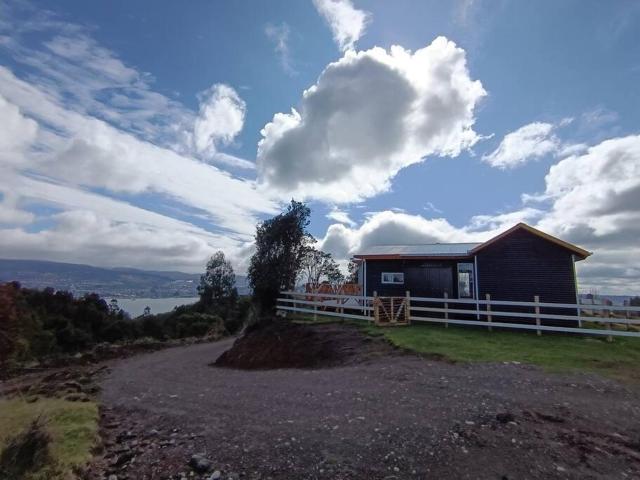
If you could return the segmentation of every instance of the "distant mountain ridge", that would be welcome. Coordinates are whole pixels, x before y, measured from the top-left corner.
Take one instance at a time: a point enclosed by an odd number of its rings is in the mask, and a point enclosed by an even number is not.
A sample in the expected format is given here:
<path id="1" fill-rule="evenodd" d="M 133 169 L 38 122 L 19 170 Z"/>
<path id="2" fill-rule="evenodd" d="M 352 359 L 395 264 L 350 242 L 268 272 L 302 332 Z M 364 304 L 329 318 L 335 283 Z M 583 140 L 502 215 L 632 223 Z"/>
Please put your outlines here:
<path id="1" fill-rule="evenodd" d="M 95 292 L 102 296 L 159 298 L 170 297 L 196 297 L 200 275 L 174 271 L 150 271 L 125 267 L 113 268 L 105 268 L 79 264 L 34 260 L 0 259 L 0 283 L 11 281 L 19 281 L 24 287 L 40 289 L 50 287 L 59 290 L 66 290 L 78 295 Z M 237 286 L 240 294 L 248 293 L 245 276 L 237 276 Z"/>

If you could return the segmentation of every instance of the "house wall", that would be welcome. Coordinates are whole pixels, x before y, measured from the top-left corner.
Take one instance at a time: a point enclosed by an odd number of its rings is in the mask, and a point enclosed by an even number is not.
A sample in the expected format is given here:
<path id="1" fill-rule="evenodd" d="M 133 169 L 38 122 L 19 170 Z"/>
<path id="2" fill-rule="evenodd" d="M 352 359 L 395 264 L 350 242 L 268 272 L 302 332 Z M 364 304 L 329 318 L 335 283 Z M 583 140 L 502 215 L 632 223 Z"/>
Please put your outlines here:
<path id="1" fill-rule="evenodd" d="M 494 300 L 533 301 L 535 295 L 539 295 L 541 302 L 576 303 L 576 290 L 572 254 L 569 250 L 524 230 L 516 230 L 511 234 L 480 250 L 477 255 L 477 269 L 480 299 L 484 299 L 488 292 Z M 563 314 L 571 314 L 565 310 Z"/>
<path id="2" fill-rule="evenodd" d="M 404 296 L 408 290 L 412 296 L 433 297 L 443 297 L 444 289 L 437 287 L 429 288 L 426 271 L 429 267 L 435 282 L 443 282 L 450 278 L 449 296 L 454 298 L 458 296 L 457 267 L 458 260 L 427 261 L 423 260 L 367 260 L 367 270 L 366 295 L 372 297 L 374 290 L 380 296 Z M 382 284 L 382 272 L 404 272 L 405 280 L 404 285 Z M 472 262 L 472 259 L 460 260 L 460 262 Z"/>

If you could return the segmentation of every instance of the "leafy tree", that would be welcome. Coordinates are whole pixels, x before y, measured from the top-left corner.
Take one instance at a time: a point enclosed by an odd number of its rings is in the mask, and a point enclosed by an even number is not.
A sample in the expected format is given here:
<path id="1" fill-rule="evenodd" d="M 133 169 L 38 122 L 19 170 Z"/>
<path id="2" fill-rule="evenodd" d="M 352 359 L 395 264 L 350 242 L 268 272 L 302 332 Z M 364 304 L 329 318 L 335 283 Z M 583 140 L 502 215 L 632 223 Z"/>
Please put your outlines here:
<path id="1" fill-rule="evenodd" d="M 359 264 L 353 261 L 350 261 L 347 267 L 348 271 L 347 279 L 347 283 L 354 283 L 354 284 L 358 283 L 358 276 Z"/>
<path id="2" fill-rule="evenodd" d="M 231 263 L 227 261 L 223 252 L 218 250 L 207 262 L 205 274 L 201 276 L 198 291 L 201 302 L 206 309 L 221 302 L 227 302 L 237 297 L 237 291 L 235 287 L 235 275 Z"/>
<path id="3" fill-rule="evenodd" d="M 259 224 L 256 231 L 255 242 L 256 250 L 250 261 L 248 272 L 249 283 L 253 290 L 253 297 L 260 311 L 267 312 L 274 309 L 280 291 L 293 289 L 305 255 L 308 245 L 313 242 L 313 237 L 306 231 L 309 224 L 310 209 L 303 203 L 292 200 L 286 211 Z"/>
<path id="4" fill-rule="evenodd" d="M 0 285 L 0 365 L 6 363 L 14 352 L 18 338 L 19 326 L 18 311 L 15 303 L 16 287 L 12 284 Z"/>
<path id="5" fill-rule="evenodd" d="M 339 269 L 337 262 L 332 258 L 331 254 L 320 251 L 313 247 L 306 247 L 303 255 L 302 264 L 302 274 L 311 288 L 313 292 L 317 291 L 323 279 L 328 281 L 332 284 L 342 281 L 343 277 Z"/>

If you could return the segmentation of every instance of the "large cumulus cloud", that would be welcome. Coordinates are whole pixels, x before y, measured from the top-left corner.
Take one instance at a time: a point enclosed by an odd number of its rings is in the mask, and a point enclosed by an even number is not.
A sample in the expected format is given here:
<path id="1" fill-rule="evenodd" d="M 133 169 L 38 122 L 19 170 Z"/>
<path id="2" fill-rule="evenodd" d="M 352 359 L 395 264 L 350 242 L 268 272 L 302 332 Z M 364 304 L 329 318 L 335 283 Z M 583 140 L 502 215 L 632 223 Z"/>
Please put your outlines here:
<path id="1" fill-rule="evenodd" d="M 475 107 L 486 93 L 479 81 L 471 79 L 466 64 L 465 52 L 444 37 L 438 37 L 428 47 L 412 52 L 396 45 L 388 51 L 378 48 L 360 52 L 349 51 L 338 61 L 327 66 L 315 84 L 304 92 L 299 108 L 287 113 L 278 113 L 263 129 L 258 148 L 258 166 L 261 183 L 287 195 L 340 202 L 359 200 L 388 189 L 390 179 L 402 168 L 418 162 L 428 155 L 454 156 L 473 145 L 479 138 L 473 128 Z"/>

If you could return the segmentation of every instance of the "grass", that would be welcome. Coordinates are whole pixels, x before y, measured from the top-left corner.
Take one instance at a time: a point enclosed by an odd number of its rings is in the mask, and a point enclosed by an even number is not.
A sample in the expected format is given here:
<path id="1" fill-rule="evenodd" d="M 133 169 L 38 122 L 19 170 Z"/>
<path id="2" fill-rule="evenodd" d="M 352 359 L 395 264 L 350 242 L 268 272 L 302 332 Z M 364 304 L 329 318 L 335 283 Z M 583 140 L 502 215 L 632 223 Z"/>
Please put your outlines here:
<path id="1" fill-rule="evenodd" d="M 427 355 L 438 355 L 452 361 L 465 362 L 498 362 L 513 361 L 538 365 L 549 371 L 585 371 L 598 373 L 624 381 L 640 384 L 640 339 L 616 337 L 613 342 L 591 336 L 582 336 L 555 334 L 544 334 L 539 337 L 534 333 L 505 331 L 496 329 L 492 332 L 480 328 L 432 325 L 413 325 L 405 327 L 394 327 L 380 328 L 369 325 L 362 327 L 368 334 L 383 335 L 396 346 Z"/>
<path id="2" fill-rule="evenodd" d="M 90 402 L 72 402 L 61 399 L 49 398 L 39 398 L 36 402 L 30 403 L 20 398 L 0 399 L 0 450 L 8 439 L 27 427 L 38 415 L 43 417 L 47 423 L 47 429 L 52 436 L 51 451 L 51 464 L 32 474 L 31 479 L 59 479 L 68 478 L 69 473 L 76 467 L 81 467 L 91 459 L 91 451 L 97 441 L 98 435 L 98 408 L 96 403 Z"/>
<path id="3" fill-rule="evenodd" d="M 607 342 L 605 337 L 570 335 L 548 333 L 538 336 L 533 332 L 500 330 L 496 328 L 491 332 L 484 328 L 464 327 L 452 325 L 447 328 L 441 325 L 417 324 L 404 327 L 378 327 L 358 321 L 318 315 L 317 321 L 313 322 L 313 315 L 297 315 L 292 317 L 293 322 L 309 324 L 318 323 L 344 322 L 357 325 L 370 335 L 384 336 L 396 346 L 422 354 L 440 357 L 455 362 L 518 362 L 537 365 L 551 372 L 583 371 L 596 373 L 629 383 L 640 384 L 640 338 L 614 337 L 613 342 Z"/>

